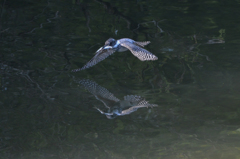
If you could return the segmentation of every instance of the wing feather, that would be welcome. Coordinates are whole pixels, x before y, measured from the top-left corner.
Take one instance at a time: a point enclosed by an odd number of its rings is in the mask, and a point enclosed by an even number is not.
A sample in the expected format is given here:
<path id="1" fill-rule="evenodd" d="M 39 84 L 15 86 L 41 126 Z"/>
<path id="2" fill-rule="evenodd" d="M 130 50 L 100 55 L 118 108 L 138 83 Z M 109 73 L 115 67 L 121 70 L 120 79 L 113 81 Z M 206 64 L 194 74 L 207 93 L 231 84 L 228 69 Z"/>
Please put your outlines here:
<path id="1" fill-rule="evenodd" d="M 108 108 L 115 104 L 115 103 L 121 101 L 110 92 L 105 88 L 99 85 L 95 82 L 91 80 L 87 79 L 83 79 L 78 82 L 83 85 L 88 91 L 94 95 L 97 100 L 99 100 Z"/>
<path id="2" fill-rule="evenodd" d="M 103 50 L 98 50 L 98 51 L 94 57 L 85 65 L 81 68 L 75 69 L 71 71 L 73 72 L 77 72 L 91 67 L 102 61 L 115 52 L 113 49 L 109 49 L 105 50 L 107 49 L 101 49 Z"/>
<path id="3" fill-rule="evenodd" d="M 120 44 L 124 47 L 125 47 L 131 51 L 133 55 L 137 57 L 138 59 L 142 61 L 151 60 L 156 60 L 159 58 L 150 52 L 138 46 L 126 41 L 126 42 Z"/>
<path id="4" fill-rule="evenodd" d="M 149 41 L 139 42 L 135 41 L 136 44 L 142 47 L 144 47 L 144 46 L 149 44 L 151 42 Z"/>

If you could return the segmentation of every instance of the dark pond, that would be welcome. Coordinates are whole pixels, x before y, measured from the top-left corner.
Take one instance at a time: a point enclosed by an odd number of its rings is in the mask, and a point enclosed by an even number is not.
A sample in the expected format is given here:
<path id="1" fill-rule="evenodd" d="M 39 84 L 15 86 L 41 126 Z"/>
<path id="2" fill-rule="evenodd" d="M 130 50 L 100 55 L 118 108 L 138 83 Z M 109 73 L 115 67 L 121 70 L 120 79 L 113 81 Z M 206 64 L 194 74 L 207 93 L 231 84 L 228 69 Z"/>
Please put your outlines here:
<path id="1" fill-rule="evenodd" d="M 140 159 L 150 158 L 173 159 L 240 159 L 240 154 L 240 0 L 203 0 L 199 1 L 177 0 L 133 0 L 74 0 L 70 1 L 58 0 L 40 0 L 36 1 L 28 0 L 0 0 L 0 87 L 0 158 L 25 159 L 42 159 L 49 158 L 60 159 Z M 129 51 L 117 52 L 90 68 L 77 72 L 70 71 L 82 67 L 95 55 L 96 50 L 103 46 L 106 40 L 111 37 L 117 39 L 128 38 L 138 41 L 152 41 L 144 48 L 158 57 L 156 61 L 141 61 Z"/>

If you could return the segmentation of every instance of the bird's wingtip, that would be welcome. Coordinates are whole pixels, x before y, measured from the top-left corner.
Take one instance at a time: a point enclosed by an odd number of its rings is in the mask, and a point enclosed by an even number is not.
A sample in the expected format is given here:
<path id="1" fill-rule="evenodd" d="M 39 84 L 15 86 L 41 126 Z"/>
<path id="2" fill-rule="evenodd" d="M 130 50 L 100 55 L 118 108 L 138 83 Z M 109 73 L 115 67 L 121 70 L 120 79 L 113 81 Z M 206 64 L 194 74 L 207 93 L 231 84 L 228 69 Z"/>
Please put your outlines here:
<path id="1" fill-rule="evenodd" d="M 79 69 L 74 69 L 70 71 L 72 72 L 76 72 L 81 71 L 80 67 Z"/>

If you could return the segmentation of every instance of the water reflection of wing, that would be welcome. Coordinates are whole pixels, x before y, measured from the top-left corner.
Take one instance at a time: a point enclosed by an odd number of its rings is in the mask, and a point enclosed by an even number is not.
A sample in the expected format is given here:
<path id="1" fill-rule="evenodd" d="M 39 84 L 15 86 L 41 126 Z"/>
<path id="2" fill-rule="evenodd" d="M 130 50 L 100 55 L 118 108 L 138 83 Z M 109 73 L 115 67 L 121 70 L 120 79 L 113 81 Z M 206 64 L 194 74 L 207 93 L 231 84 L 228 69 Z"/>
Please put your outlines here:
<path id="1" fill-rule="evenodd" d="M 122 115 L 126 115 L 131 113 L 135 111 L 137 111 L 138 108 L 149 107 L 154 107 L 159 105 L 155 104 L 149 104 L 148 101 L 146 101 L 143 97 L 135 95 L 126 95 L 128 96 L 124 96 L 124 100 L 129 101 L 133 106 L 127 109 L 122 111 Z"/>
<path id="2" fill-rule="evenodd" d="M 124 96 L 124 100 L 131 102 L 135 102 L 133 103 L 138 102 L 139 102 L 143 100 L 144 100 L 144 98 L 140 96 L 134 95 L 126 95 L 128 96 Z"/>
<path id="3" fill-rule="evenodd" d="M 107 108 L 109 108 L 115 104 L 115 103 L 121 101 L 117 98 L 105 88 L 103 87 L 102 87 L 95 82 L 88 79 L 84 79 L 79 82 L 79 83 L 83 85 L 88 91 L 94 95 L 96 99 L 100 100 Z"/>

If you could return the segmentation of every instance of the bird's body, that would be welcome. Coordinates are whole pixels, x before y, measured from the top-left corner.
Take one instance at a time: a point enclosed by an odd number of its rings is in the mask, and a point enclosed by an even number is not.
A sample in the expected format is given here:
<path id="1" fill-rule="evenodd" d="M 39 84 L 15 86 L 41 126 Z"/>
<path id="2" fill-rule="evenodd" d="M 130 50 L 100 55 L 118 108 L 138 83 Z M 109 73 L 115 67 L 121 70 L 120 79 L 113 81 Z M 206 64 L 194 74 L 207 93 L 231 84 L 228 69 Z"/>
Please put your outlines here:
<path id="1" fill-rule="evenodd" d="M 86 69 L 95 65 L 109 56 L 115 52 L 115 51 L 120 52 L 130 50 L 134 56 L 136 56 L 139 60 L 143 61 L 150 60 L 156 60 L 159 58 L 150 52 L 142 48 L 143 47 L 146 45 L 150 43 L 150 41 L 140 42 L 138 42 L 128 38 L 123 38 L 118 40 L 112 39 L 114 38 L 109 38 L 105 43 L 105 45 L 97 50 L 95 55 L 86 65 L 81 68 L 72 70 L 72 72 L 75 72 L 80 71 Z"/>

